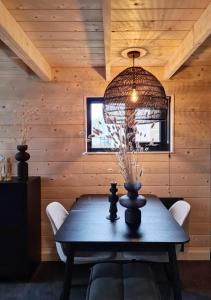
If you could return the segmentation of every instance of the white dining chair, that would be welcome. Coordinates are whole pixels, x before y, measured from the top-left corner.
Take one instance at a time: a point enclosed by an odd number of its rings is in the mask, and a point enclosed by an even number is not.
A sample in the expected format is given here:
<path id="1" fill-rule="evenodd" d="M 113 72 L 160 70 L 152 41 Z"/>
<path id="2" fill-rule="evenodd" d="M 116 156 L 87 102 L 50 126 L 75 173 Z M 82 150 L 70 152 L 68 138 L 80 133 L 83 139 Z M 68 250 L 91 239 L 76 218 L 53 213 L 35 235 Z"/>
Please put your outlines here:
<path id="1" fill-rule="evenodd" d="M 123 254 L 123 258 L 127 260 L 139 260 L 153 262 L 169 262 L 168 253 L 164 252 L 149 252 L 142 254 L 139 253 L 141 252 L 126 252 L 124 253 Z M 176 202 L 169 208 L 169 211 L 180 226 L 183 226 L 189 214 L 191 207 L 189 203 L 183 200 L 180 200 Z M 177 246 L 176 244 L 176 254 L 178 255 L 181 250 L 182 246 L 182 245 L 178 244 Z"/>
<path id="2" fill-rule="evenodd" d="M 176 202 L 169 208 L 169 211 L 180 226 L 183 226 L 185 221 L 189 214 L 191 208 L 190 204 L 186 201 L 182 200 L 180 200 Z"/>
<path id="3" fill-rule="evenodd" d="M 68 211 L 58 202 L 53 202 L 49 204 L 48 204 L 46 208 L 46 213 L 51 225 L 53 231 L 53 235 L 57 234 L 56 233 L 63 223 L 68 215 Z M 78 264 L 85 263 L 92 263 L 99 262 L 107 260 L 111 260 L 115 257 L 115 253 L 109 252 L 90 252 L 86 251 L 88 252 L 77 252 L 75 255 L 74 259 L 74 263 Z M 57 253 L 61 261 L 66 262 L 66 257 L 65 252 L 61 244 L 57 242 L 56 243 L 56 247 Z"/>

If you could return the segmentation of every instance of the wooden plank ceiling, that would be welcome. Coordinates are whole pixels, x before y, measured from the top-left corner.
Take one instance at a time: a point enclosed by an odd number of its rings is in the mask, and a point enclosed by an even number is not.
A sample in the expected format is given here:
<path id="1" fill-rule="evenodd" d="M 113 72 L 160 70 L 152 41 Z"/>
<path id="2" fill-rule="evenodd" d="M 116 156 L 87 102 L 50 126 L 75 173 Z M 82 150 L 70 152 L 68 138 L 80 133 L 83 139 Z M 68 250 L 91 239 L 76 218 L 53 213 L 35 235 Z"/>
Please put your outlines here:
<path id="1" fill-rule="evenodd" d="M 127 66 L 131 63 L 128 60 L 121 57 L 122 50 L 129 47 L 144 47 L 147 51 L 147 55 L 138 61 L 143 66 L 165 66 L 168 62 L 173 54 L 177 49 L 211 2 L 211 0 L 146 0 L 111 0 L 110 7 L 111 5 L 110 15 L 105 17 L 105 11 L 103 15 L 103 1 L 110 2 L 109 0 L 59 0 L 55 1 L 47 0 L 2 0 L 3 3 L 51 67 L 65 67 L 80 66 L 84 67 L 93 66 Z M 106 21 L 111 23 L 102 24 L 106 17 Z M 105 53 L 105 49 L 110 52 L 109 56 Z M 108 40 L 104 42 L 105 35 Z M 105 34 L 107 26 L 109 28 Z"/>

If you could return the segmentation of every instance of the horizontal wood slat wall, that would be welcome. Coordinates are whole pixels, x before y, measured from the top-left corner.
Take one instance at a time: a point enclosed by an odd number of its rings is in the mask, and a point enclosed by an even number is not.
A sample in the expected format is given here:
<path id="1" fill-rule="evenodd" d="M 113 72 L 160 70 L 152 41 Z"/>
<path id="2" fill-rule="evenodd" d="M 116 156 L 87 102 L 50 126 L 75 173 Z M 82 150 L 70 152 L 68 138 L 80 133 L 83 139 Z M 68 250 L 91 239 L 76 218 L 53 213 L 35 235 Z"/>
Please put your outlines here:
<path id="1" fill-rule="evenodd" d="M 36 109 L 36 118 L 31 118 L 30 125 L 30 138 L 28 142 L 31 158 L 29 162 L 30 175 L 42 175 L 42 260 L 56 259 L 55 250 L 50 227 L 45 214 L 46 205 L 52 201 L 60 201 L 67 209 L 71 206 L 75 198 L 81 194 L 90 193 L 108 193 L 110 180 L 117 180 L 119 184 L 119 192 L 124 192 L 122 179 L 115 161 L 115 156 L 111 154 L 97 155 L 84 155 L 85 149 L 84 135 L 85 131 L 85 113 L 84 109 L 86 96 L 102 96 L 107 84 L 102 77 L 104 70 L 100 68 L 66 69 L 54 69 L 54 82 L 48 83 L 42 82 L 25 69 L 18 66 L 10 58 L 0 60 L 0 153 L 14 156 L 17 143 L 15 137 L 19 134 L 17 114 L 21 109 L 21 103 L 27 109 Z M 168 95 L 174 95 L 175 103 L 175 123 L 174 152 L 169 160 L 168 154 L 156 154 L 148 153 L 139 156 L 144 168 L 142 192 L 153 193 L 163 197 L 173 196 L 183 197 L 192 204 L 192 209 L 188 224 L 191 240 L 181 259 L 209 259 L 210 243 L 210 148 L 211 74 L 211 67 L 204 66 L 200 67 L 190 66 L 180 71 L 171 81 L 162 81 Z M 162 80 L 163 69 L 158 67 L 150 67 L 150 71 Z M 113 76 L 119 72 L 120 68 L 113 70 Z M 8 63 L 8 67 L 1 68 Z"/>

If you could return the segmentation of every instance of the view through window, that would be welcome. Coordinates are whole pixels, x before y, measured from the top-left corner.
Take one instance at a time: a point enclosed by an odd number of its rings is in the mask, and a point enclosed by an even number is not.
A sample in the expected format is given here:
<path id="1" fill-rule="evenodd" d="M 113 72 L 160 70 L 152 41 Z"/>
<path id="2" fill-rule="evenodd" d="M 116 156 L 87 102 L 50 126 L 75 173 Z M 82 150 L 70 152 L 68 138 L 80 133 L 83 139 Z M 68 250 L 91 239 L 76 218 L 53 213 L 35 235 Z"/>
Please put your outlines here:
<path id="1" fill-rule="evenodd" d="M 104 120 L 103 113 L 103 98 L 87 98 L 87 138 L 92 134 L 92 139 L 88 139 L 87 146 L 88 151 L 94 152 L 103 151 L 108 151 L 118 149 L 117 145 L 114 144 L 113 140 L 109 138 L 109 130 L 107 125 Z M 169 120 L 163 121 L 159 121 L 155 120 L 147 124 L 137 124 L 137 132 L 141 132 L 141 134 L 136 134 L 135 141 L 146 147 L 149 150 L 154 151 L 169 150 L 169 129 L 170 124 Z M 95 128 L 99 128 L 101 132 L 98 136 L 95 133 Z"/>

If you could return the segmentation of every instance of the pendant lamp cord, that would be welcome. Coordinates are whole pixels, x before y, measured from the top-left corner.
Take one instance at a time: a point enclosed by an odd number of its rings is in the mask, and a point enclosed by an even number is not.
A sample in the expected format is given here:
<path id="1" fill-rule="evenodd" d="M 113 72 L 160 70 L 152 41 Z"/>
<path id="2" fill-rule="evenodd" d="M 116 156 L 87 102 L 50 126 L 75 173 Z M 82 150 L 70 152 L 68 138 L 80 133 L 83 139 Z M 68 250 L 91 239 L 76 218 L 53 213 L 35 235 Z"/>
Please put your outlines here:
<path id="1" fill-rule="evenodd" d="M 171 165 L 170 159 L 171 161 L 171 154 L 169 150 L 168 157 L 168 174 L 169 172 L 168 176 L 169 174 L 168 190 L 169 197 L 171 197 L 171 177 L 170 179 L 171 173 L 171 168 L 169 167 L 171 167 L 170 163 Z"/>
<path id="2" fill-rule="evenodd" d="M 135 68 L 134 63 L 135 59 L 135 55 L 133 52 L 133 88 L 136 88 L 135 83 Z"/>

